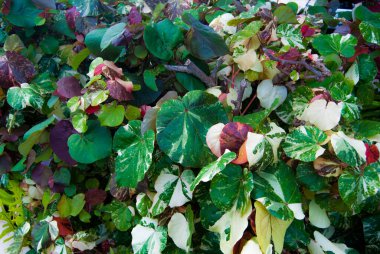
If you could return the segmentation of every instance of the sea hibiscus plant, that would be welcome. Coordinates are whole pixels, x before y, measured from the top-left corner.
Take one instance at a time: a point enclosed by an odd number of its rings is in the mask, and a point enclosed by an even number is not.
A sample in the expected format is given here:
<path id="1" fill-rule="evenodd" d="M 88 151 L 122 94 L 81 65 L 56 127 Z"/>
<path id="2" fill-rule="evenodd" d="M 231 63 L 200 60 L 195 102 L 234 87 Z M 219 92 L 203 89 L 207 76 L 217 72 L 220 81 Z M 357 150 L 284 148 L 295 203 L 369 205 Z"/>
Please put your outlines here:
<path id="1" fill-rule="evenodd" d="M 151 1 L 145 0 L 116 1 L 104 0 L 1 0 L 0 29 L 0 222 L 0 252 L 10 254 L 29 253 L 121 253 L 151 254 L 170 253 L 254 254 L 281 253 L 341 254 L 346 253 L 380 253 L 380 74 L 380 10 L 378 1 L 340 1 L 186 0 Z"/>

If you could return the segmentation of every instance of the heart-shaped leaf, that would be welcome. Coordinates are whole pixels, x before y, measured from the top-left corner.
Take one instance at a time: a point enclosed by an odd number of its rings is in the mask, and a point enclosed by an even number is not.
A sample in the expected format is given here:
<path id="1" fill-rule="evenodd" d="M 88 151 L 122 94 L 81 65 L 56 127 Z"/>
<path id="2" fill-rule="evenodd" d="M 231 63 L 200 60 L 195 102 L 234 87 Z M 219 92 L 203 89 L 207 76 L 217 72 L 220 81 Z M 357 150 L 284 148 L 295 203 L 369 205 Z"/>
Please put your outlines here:
<path id="1" fill-rule="evenodd" d="M 357 43 L 357 38 L 350 34 L 344 35 L 334 33 L 327 35 L 321 35 L 315 38 L 312 44 L 314 48 L 318 50 L 321 55 L 326 56 L 332 54 L 336 54 L 341 55 L 348 58 L 353 56 L 355 53 L 355 47 Z"/>
<path id="2" fill-rule="evenodd" d="M 71 157 L 78 162 L 86 164 L 89 164 L 101 159 L 105 158 L 111 154 L 112 146 L 112 138 L 109 129 L 100 126 L 98 121 L 91 120 L 87 122 L 88 127 L 87 131 L 83 134 L 74 134 L 70 136 L 67 143 L 69 148 L 69 152 Z"/>
<path id="3" fill-rule="evenodd" d="M 276 165 L 272 165 L 261 171 L 256 171 L 253 176 L 254 178 L 254 188 L 252 193 L 252 197 L 264 205 L 271 215 L 272 215 L 283 220 L 287 220 L 295 218 L 301 220 L 305 217 L 302 210 L 302 205 L 301 194 L 298 188 L 295 177 L 291 169 L 284 162 L 280 162 Z"/>
<path id="4" fill-rule="evenodd" d="M 182 99 L 170 100 L 163 103 L 157 115 L 157 138 L 158 144 L 162 151 L 168 155 L 170 159 L 185 166 L 192 167 L 201 167 L 206 165 L 212 161 L 214 157 L 210 151 L 206 143 L 206 135 L 209 128 L 213 125 L 221 122 L 225 124 L 228 120 L 226 113 L 222 106 L 213 95 L 200 91 L 190 91 Z"/>
<path id="5" fill-rule="evenodd" d="M 128 125 L 119 128 L 115 134 L 114 139 L 113 148 L 118 154 L 115 164 L 116 170 L 116 180 L 118 185 L 135 188 L 139 182 L 143 179 L 152 162 L 152 155 L 154 148 L 154 144 L 155 136 L 153 131 L 151 130 L 146 131 L 142 136 L 141 131 L 141 121 L 133 120 L 128 123 Z"/>
<path id="6" fill-rule="evenodd" d="M 324 132 L 317 128 L 312 126 L 301 126 L 294 130 L 286 137 L 285 141 L 282 146 L 285 152 L 289 157 L 303 161 L 307 162 L 314 161 L 318 157 L 324 153 L 325 149 L 320 145 L 325 142 L 327 138 L 327 136 Z"/>
<path id="7" fill-rule="evenodd" d="M 144 32 L 144 41 L 147 48 L 153 55 L 161 59 L 166 61 L 170 60 L 173 56 L 173 50 L 176 45 L 183 41 L 183 37 L 182 33 L 179 28 L 175 25 L 168 19 L 163 19 L 165 20 L 159 22 L 155 24 L 146 26 Z"/>

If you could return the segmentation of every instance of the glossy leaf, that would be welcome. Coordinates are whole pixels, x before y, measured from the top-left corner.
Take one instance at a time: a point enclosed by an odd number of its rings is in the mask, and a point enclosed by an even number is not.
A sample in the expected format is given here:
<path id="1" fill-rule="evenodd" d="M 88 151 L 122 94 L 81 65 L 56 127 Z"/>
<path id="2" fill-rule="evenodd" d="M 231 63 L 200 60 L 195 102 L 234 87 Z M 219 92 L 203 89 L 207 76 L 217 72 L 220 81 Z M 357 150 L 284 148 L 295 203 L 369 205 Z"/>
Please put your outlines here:
<path id="1" fill-rule="evenodd" d="M 152 155 L 154 148 L 155 135 L 153 131 L 149 130 L 142 135 L 141 132 L 141 121 L 136 120 L 128 122 L 128 125 L 119 128 L 114 137 L 113 149 L 117 152 L 116 163 L 115 161 L 116 171 L 116 180 L 119 186 L 136 187 L 138 182 L 142 180 L 152 162 Z"/>
<path id="2" fill-rule="evenodd" d="M 206 165 L 212 161 L 213 157 L 206 143 L 206 136 L 208 129 L 213 125 L 220 122 L 227 123 L 227 116 L 221 105 L 214 96 L 200 91 L 191 91 L 185 95 L 182 99 L 170 100 L 163 103 L 157 115 L 157 139 L 160 149 L 168 155 L 173 161 L 189 167 L 198 167 Z"/>

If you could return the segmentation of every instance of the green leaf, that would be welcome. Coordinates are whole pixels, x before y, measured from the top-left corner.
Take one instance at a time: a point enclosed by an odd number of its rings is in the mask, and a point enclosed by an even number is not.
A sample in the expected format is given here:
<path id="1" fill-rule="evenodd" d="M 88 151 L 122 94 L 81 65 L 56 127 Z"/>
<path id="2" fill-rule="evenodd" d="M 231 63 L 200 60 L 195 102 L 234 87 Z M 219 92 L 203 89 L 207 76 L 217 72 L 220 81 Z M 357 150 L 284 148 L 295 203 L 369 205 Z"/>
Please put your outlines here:
<path id="1" fill-rule="evenodd" d="M 139 182 L 143 179 L 152 162 L 152 155 L 154 148 L 155 133 L 151 130 L 149 130 L 142 135 L 141 132 L 141 121 L 133 120 L 128 123 L 128 125 L 119 128 L 115 134 L 114 139 L 113 148 L 118 154 L 115 162 L 116 180 L 118 185 L 135 188 Z"/>
<path id="2" fill-rule="evenodd" d="M 88 128 L 87 123 L 88 116 L 84 112 L 80 111 L 74 114 L 72 118 L 72 124 L 76 131 L 80 132 L 78 133 L 83 133 L 87 131 Z"/>
<path id="3" fill-rule="evenodd" d="M 369 138 L 370 138 L 374 137 L 380 133 L 380 122 L 376 121 L 368 120 L 360 120 L 353 122 L 352 125 L 353 130 L 362 137 Z"/>
<path id="4" fill-rule="evenodd" d="M 25 48 L 25 46 L 21 39 L 20 38 L 17 34 L 12 34 L 7 37 L 4 43 L 3 49 L 5 50 L 3 51 L 14 51 L 18 52 Z"/>
<path id="5" fill-rule="evenodd" d="M 50 240 L 49 227 L 49 222 L 45 221 L 40 221 L 42 222 L 39 222 L 35 225 L 34 226 L 32 230 L 32 247 L 38 251 L 42 249 L 47 247 L 51 239 Z"/>
<path id="6" fill-rule="evenodd" d="M 206 60 L 225 55 L 229 53 L 228 47 L 225 43 L 223 38 L 219 35 L 210 27 L 201 23 L 200 21 L 195 19 L 191 14 L 185 13 L 182 18 L 187 25 L 191 26 L 190 30 L 187 35 L 185 42 L 187 48 L 192 55 L 203 60 Z"/>
<path id="7" fill-rule="evenodd" d="M 154 91 L 158 91 L 158 89 L 156 83 L 156 76 L 153 70 L 145 70 L 143 74 L 144 82 L 150 89 Z"/>
<path id="8" fill-rule="evenodd" d="M 133 208 L 124 203 L 117 200 L 114 200 L 108 205 L 104 207 L 104 211 L 111 213 L 111 217 L 112 221 L 115 225 L 116 228 L 121 231 L 127 231 L 132 225 L 133 215 L 132 210 L 133 212 Z"/>
<path id="9" fill-rule="evenodd" d="M 304 215 L 302 209 L 301 198 L 301 194 L 292 171 L 285 163 L 279 162 L 278 164 L 267 167 L 265 170 L 257 171 L 253 174 L 254 186 L 252 193 L 252 197 L 260 202 L 264 205 L 271 215 L 283 220 L 287 220 L 295 218 L 298 219 L 303 219 Z"/>
<path id="10" fill-rule="evenodd" d="M 324 132 L 317 128 L 312 126 L 300 126 L 292 131 L 286 138 L 282 146 L 287 156 L 296 159 L 306 162 L 314 161 L 318 157 L 324 153 L 325 149 L 321 145 L 327 140 L 327 136 Z"/>
<path id="11" fill-rule="evenodd" d="M 71 210 L 70 215 L 72 216 L 76 216 L 81 212 L 84 207 L 85 203 L 85 194 L 81 193 L 79 193 L 72 198 L 71 203 Z"/>
<path id="12" fill-rule="evenodd" d="M 361 5 L 354 9 L 355 17 L 360 20 L 362 21 L 359 25 L 360 32 L 361 32 L 363 37 L 367 42 L 376 44 L 380 45 L 380 20 L 379 22 L 380 17 L 377 13 L 371 12 L 369 9 L 362 5 Z"/>
<path id="13" fill-rule="evenodd" d="M 360 80 L 361 80 L 365 82 L 372 82 L 375 78 L 377 74 L 377 67 L 376 63 L 371 55 L 365 54 L 361 54 L 363 55 L 359 55 L 357 59 L 358 63 Z"/>
<path id="14" fill-rule="evenodd" d="M 30 106 L 36 109 L 41 109 L 44 103 L 44 101 L 43 97 L 39 94 L 38 90 L 33 86 L 25 83 L 18 87 L 12 87 L 8 90 L 7 95 L 7 101 L 10 106 L 16 110 L 21 110 L 27 107 L 28 106 Z"/>
<path id="15" fill-rule="evenodd" d="M 252 37 L 258 33 L 263 25 L 262 21 L 253 21 L 250 23 L 242 29 L 240 30 L 230 37 L 230 45 L 232 45 L 237 42 L 242 41 L 246 39 L 248 39 Z"/>
<path id="16" fill-rule="evenodd" d="M 72 5 L 76 7 L 77 11 L 80 12 L 81 16 L 84 17 L 91 16 L 95 16 L 95 17 L 106 12 L 110 12 L 110 9 L 106 6 L 99 0 L 72 0 Z"/>
<path id="17" fill-rule="evenodd" d="M 164 226 L 159 226 L 157 220 L 152 219 L 145 217 L 141 219 L 139 224 L 133 228 L 132 233 L 132 246 L 134 254 L 152 254 L 161 253 L 165 249 L 167 240 L 167 230 Z"/>
<path id="18" fill-rule="evenodd" d="M 314 169 L 312 164 L 308 163 L 303 163 L 303 162 L 297 165 L 297 181 L 311 191 L 320 191 L 327 188 L 328 186 L 327 182 L 325 178 L 317 174 L 316 170 Z"/>
<path id="19" fill-rule="evenodd" d="M 102 41 L 101 39 L 100 47 L 102 51 L 109 47 L 112 42 L 113 41 L 118 38 L 122 35 L 126 26 L 126 23 L 122 22 L 117 24 L 116 24 L 108 28 L 103 36 Z"/>
<path id="20" fill-rule="evenodd" d="M 168 206 L 172 208 L 181 206 L 192 199 L 192 192 L 190 189 L 190 185 L 194 180 L 195 177 L 193 172 L 190 170 L 184 170 L 181 175 L 177 166 L 173 165 L 171 169 L 164 168 L 161 173 L 156 180 L 154 186 L 157 193 L 153 201 L 152 210 L 152 215 L 155 216 L 163 212 L 164 209 Z"/>
<path id="21" fill-rule="evenodd" d="M 290 24 L 282 24 L 277 27 L 277 36 L 281 38 L 281 42 L 286 46 L 297 47 L 300 49 L 304 49 L 305 48 L 302 42 L 302 36 L 300 28 L 297 28 Z"/>
<path id="22" fill-rule="evenodd" d="M 91 120 L 88 123 L 88 130 L 83 134 L 74 134 L 69 137 L 68 141 L 69 153 L 73 159 L 80 163 L 89 164 L 101 159 L 108 157 L 111 153 L 112 147 L 112 138 L 109 130 L 105 127 L 101 127 L 97 121 Z"/>
<path id="23" fill-rule="evenodd" d="M 181 30 L 168 19 L 164 19 L 164 20 L 154 24 L 146 26 L 144 32 L 144 40 L 147 50 L 159 59 L 167 61 L 173 58 L 173 50 L 179 43 L 183 41 L 183 36 Z"/>
<path id="24" fill-rule="evenodd" d="M 212 202 L 220 209 L 224 211 L 230 210 L 236 203 L 236 208 L 240 210 L 244 210 L 247 205 L 246 201 L 250 194 L 253 188 L 253 182 L 252 173 L 246 170 L 242 171 L 241 167 L 237 166 L 238 165 L 229 164 L 218 174 L 214 177 L 211 183 L 210 190 L 210 194 Z"/>
<path id="25" fill-rule="evenodd" d="M 115 102 L 112 103 L 104 105 L 103 106 L 102 104 L 100 112 L 98 116 L 99 121 L 102 126 L 114 127 L 118 126 L 122 123 L 124 119 L 125 109 L 123 105 L 119 105 Z"/>
<path id="26" fill-rule="evenodd" d="M 380 215 L 378 214 L 376 215 L 370 216 L 362 219 L 364 235 L 366 251 L 369 253 L 378 253 L 380 250 L 380 240 L 379 236 L 380 228 Z"/>
<path id="27" fill-rule="evenodd" d="M 205 84 L 197 78 L 192 75 L 186 73 L 176 72 L 176 78 L 181 85 L 188 91 L 199 90 L 205 90 Z"/>
<path id="28" fill-rule="evenodd" d="M 276 9 L 273 14 L 276 17 L 279 24 L 289 23 L 292 24 L 297 24 L 298 22 L 296 16 L 296 14 L 291 7 L 287 6 L 281 6 L 277 8 Z"/>
<path id="29" fill-rule="evenodd" d="M 215 161 L 202 168 L 201 170 L 195 179 L 192 183 L 190 189 L 192 191 L 194 191 L 195 187 L 201 182 L 207 182 L 212 180 L 214 176 L 218 174 L 220 172 L 232 161 L 236 158 L 236 154 L 233 152 L 225 152 L 224 154 Z"/>
<path id="30" fill-rule="evenodd" d="M 36 26 L 36 24 L 42 19 L 38 16 L 42 13 L 42 10 L 40 10 L 36 7 L 32 1 L 33 0 L 13 0 L 11 5 L 10 6 L 10 10 L 6 17 L 12 24 L 16 26 L 28 28 Z"/>
<path id="31" fill-rule="evenodd" d="M 309 244 L 310 240 L 310 237 L 306 231 L 304 222 L 299 220 L 293 220 L 293 221 L 286 231 L 285 240 L 285 244 L 286 248 L 288 248 L 292 250 L 295 250 L 299 248 L 305 247 Z"/>
<path id="32" fill-rule="evenodd" d="M 217 98 L 210 94 L 200 91 L 190 91 L 182 99 L 168 100 L 163 103 L 157 115 L 157 141 L 160 148 L 164 153 L 168 155 L 170 159 L 187 167 L 201 167 L 206 165 L 212 161 L 214 157 L 211 152 L 206 143 L 206 135 L 209 128 L 213 125 L 221 122 L 225 124 L 228 120 L 227 115 Z"/>
<path id="33" fill-rule="evenodd" d="M 354 139 L 347 136 L 341 131 L 331 136 L 331 144 L 336 155 L 340 160 L 346 163 L 351 166 L 360 166 L 366 162 L 366 148 L 363 141 Z"/>
<path id="34" fill-rule="evenodd" d="M 51 124 L 54 122 L 55 118 L 56 117 L 52 116 L 42 122 L 38 124 L 37 124 L 27 131 L 24 135 L 24 140 L 28 139 L 33 133 L 44 130 L 45 129 Z"/>
<path id="35" fill-rule="evenodd" d="M 361 171 L 357 170 L 345 170 L 339 178 L 338 183 L 339 192 L 341 197 L 347 206 L 351 207 L 356 213 L 360 212 L 366 199 L 376 194 L 380 189 L 380 179 L 377 170 L 379 163 L 375 163 L 368 166 Z"/>
<path id="36" fill-rule="evenodd" d="M 145 193 L 139 193 L 136 198 L 136 208 L 140 215 L 144 217 L 145 216 L 147 216 L 149 212 L 149 208 L 151 207 L 152 203 L 152 202 L 149 198 Z"/>
<path id="37" fill-rule="evenodd" d="M 321 55 L 326 56 L 332 54 L 338 54 L 343 56 L 347 58 L 352 57 L 355 53 L 355 47 L 357 44 L 357 40 L 354 36 L 350 34 L 344 35 L 335 33 L 327 35 L 320 35 L 314 39 L 312 44 L 314 48 L 318 50 Z"/>
<path id="38" fill-rule="evenodd" d="M 47 54 L 54 54 L 58 51 L 59 47 L 59 41 L 55 38 L 51 36 L 48 36 L 41 41 L 40 46 L 44 53 Z"/>
<path id="39" fill-rule="evenodd" d="M 123 49 L 123 47 L 119 46 L 120 47 L 116 47 L 111 44 L 106 48 L 102 49 L 100 45 L 101 45 L 102 40 L 107 30 L 107 28 L 99 28 L 91 31 L 87 34 L 84 41 L 87 47 L 91 52 L 93 54 L 96 56 L 104 58 L 104 59 L 113 61 L 117 58 L 118 58 L 121 53 Z"/>
<path id="40" fill-rule="evenodd" d="M 240 116 L 235 116 L 233 120 L 234 122 L 238 122 L 247 124 L 251 126 L 254 130 L 259 131 L 261 130 L 268 117 L 272 111 L 271 109 L 265 109 L 260 111 L 249 114 L 244 115 Z"/>
<path id="41" fill-rule="evenodd" d="M 70 55 L 67 62 L 74 70 L 76 70 L 78 69 L 80 64 L 91 54 L 90 50 L 87 48 L 84 49 L 80 51 L 80 52 L 73 55 Z"/>

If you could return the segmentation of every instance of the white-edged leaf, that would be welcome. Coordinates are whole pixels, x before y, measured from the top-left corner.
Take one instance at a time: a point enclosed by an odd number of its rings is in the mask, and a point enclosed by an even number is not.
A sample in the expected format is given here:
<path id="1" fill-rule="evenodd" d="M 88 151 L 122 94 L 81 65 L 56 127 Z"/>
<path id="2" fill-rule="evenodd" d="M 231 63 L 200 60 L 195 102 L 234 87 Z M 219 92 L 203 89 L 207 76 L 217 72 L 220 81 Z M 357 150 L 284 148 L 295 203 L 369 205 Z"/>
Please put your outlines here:
<path id="1" fill-rule="evenodd" d="M 185 170 L 180 174 L 178 166 L 173 165 L 171 169 L 165 168 L 161 171 L 161 173 L 156 180 L 155 185 L 155 189 L 157 193 L 154 198 L 153 203 L 151 210 L 153 217 L 161 213 L 168 206 L 172 208 L 181 206 L 192 199 L 192 191 L 190 190 L 190 186 L 193 181 L 195 177 L 193 171 L 189 170 Z"/>
<path id="2" fill-rule="evenodd" d="M 192 191 L 194 191 L 195 187 L 201 182 L 206 182 L 211 181 L 214 176 L 223 170 L 226 166 L 228 164 L 236 158 L 236 154 L 227 150 L 226 151 L 221 157 L 220 157 L 215 161 L 202 168 L 201 170 L 195 179 L 192 183 L 190 189 Z"/>
<path id="3" fill-rule="evenodd" d="M 287 90 L 285 86 L 274 86 L 272 80 L 268 79 L 264 80 L 258 85 L 257 90 L 257 97 L 260 101 L 260 105 L 265 108 L 267 109 L 272 108 L 273 110 L 280 106 L 285 100 L 287 96 Z M 278 103 L 274 106 L 276 99 L 279 99 Z"/>
<path id="4" fill-rule="evenodd" d="M 339 131 L 339 132 L 331 136 L 331 144 L 337 157 L 342 161 L 352 166 L 360 166 L 366 162 L 366 149 L 365 145 L 363 141 L 359 140 L 346 136 L 343 132 Z"/>
<path id="5" fill-rule="evenodd" d="M 292 131 L 286 138 L 282 146 L 287 156 L 296 159 L 306 162 L 313 161 L 324 153 L 325 149 L 320 145 L 325 142 L 328 137 L 324 132 L 317 128 L 312 126 L 301 126 Z"/>
<path id="6" fill-rule="evenodd" d="M 167 229 L 164 227 L 158 225 L 158 221 L 150 218 L 145 217 L 141 219 L 140 223 L 133 228 L 131 233 L 132 235 L 132 247 L 135 254 L 159 254 L 163 251 L 166 246 L 167 238 Z"/>

